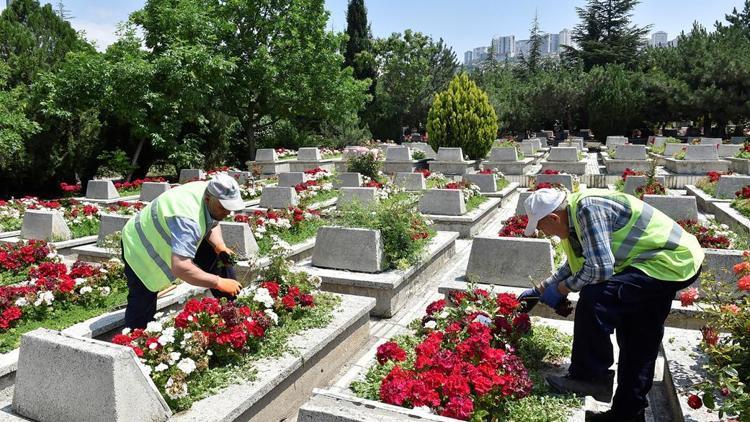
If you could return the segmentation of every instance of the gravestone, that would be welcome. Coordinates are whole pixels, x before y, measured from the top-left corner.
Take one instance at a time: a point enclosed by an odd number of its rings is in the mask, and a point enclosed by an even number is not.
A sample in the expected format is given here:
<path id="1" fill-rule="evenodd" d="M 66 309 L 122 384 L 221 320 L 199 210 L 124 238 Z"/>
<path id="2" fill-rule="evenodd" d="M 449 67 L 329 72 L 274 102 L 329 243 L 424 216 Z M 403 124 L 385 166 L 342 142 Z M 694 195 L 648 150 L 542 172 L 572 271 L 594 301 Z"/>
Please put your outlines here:
<path id="1" fill-rule="evenodd" d="M 340 190 L 337 202 L 337 206 L 343 206 L 353 202 L 357 202 L 364 206 L 369 206 L 375 204 L 377 201 L 377 189 L 373 187 L 345 187 Z"/>
<path id="2" fill-rule="evenodd" d="M 247 223 L 235 222 L 220 222 L 222 236 L 225 244 L 235 252 L 238 258 L 244 260 L 249 259 L 258 255 L 259 249 L 257 243 L 250 227 Z"/>
<path id="3" fill-rule="evenodd" d="M 665 148 L 664 155 L 668 157 L 671 157 L 682 150 L 682 149 L 687 147 L 687 144 L 679 143 L 666 143 Z"/>
<path id="4" fill-rule="evenodd" d="M 56 331 L 40 328 L 22 336 L 12 402 L 13 410 L 24 417 L 41 422 L 66 421 L 165 421 L 173 414 L 131 348 L 102 341 L 67 335 Z"/>
<path id="5" fill-rule="evenodd" d="M 407 143 L 403 143 L 402 146 L 409 147 L 413 151 L 418 150 L 424 153 L 426 158 L 431 159 L 436 158 L 437 154 L 434 150 L 428 143 L 424 142 L 409 142 Z"/>
<path id="6" fill-rule="evenodd" d="M 733 144 L 743 144 L 750 139 L 750 138 L 743 136 L 734 136 L 730 138 L 730 143 Z"/>
<path id="7" fill-rule="evenodd" d="M 555 175 L 549 174 L 537 174 L 535 177 L 535 184 L 546 183 L 555 184 L 559 184 L 565 187 L 567 190 L 572 192 L 574 184 L 573 176 L 569 174 L 559 174 Z"/>
<path id="8" fill-rule="evenodd" d="M 265 148 L 263 149 L 258 149 L 256 152 L 256 157 L 255 162 L 274 162 L 278 161 L 278 156 L 274 148 Z"/>
<path id="9" fill-rule="evenodd" d="M 466 207 L 463 192 L 457 189 L 433 189 L 425 191 L 419 202 L 419 211 L 424 214 L 443 215 L 459 216 L 466 213 Z"/>
<path id="10" fill-rule="evenodd" d="M 311 262 L 313 267 L 328 268 L 369 273 L 376 273 L 384 270 L 386 266 L 383 241 L 379 230 L 339 227 L 326 227 L 319 228 L 317 234 Z"/>
<path id="11" fill-rule="evenodd" d="M 526 238 L 505 238 L 494 236 L 492 237 L 475 237 L 472 243 L 466 274 L 467 278 L 478 283 L 528 288 L 530 284 L 530 279 L 539 284 L 553 273 L 553 251 L 550 241 L 546 239 Z"/>
<path id="12" fill-rule="evenodd" d="M 521 142 L 520 146 L 521 152 L 522 152 L 526 155 L 534 155 L 538 149 L 537 147 L 536 149 L 535 143 L 530 141 L 525 140 Z"/>
<path id="13" fill-rule="evenodd" d="M 645 145 L 618 145 L 616 148 L 615 160 L 647 160 L 647 153 Z"/>
<path id="14" fill-rule="evenodd" d="M 626 144 L 628 141 L 628 139 L 624 137 L 618 136 L 608 136 L 606 139 L 606 145 L 608 152 L 612 153 L 611 152 L 615 151 L 617 146 Z"/>
<path id="15" fill-rule="evenodd" d="M 461 148 L 456 148 L 440 147 L 438 150 L 437 161 L 446 162 L 464 162 L 463 153 Z"/>
<path id="16" fill-rule="evenodd" d="M 718 154 L 720 158 L 725 158 L 734 157 L 740 152 L 744 145 L 734 144 L 723 144 L 718 147 Z"/>
<path id="17" fill-rule="evenodd" d="M 122 231 L 125 225 L 133 216 L 129 215 L 107 214 L 100 214 L 100 224 L 97 241 L 100 244 L 105 241 L 106 236 L 116 232 Z"/>
<path id="18" fill-rule="evenodd" d="M 309 161 L 314 162 L 323 160 L 320 151 L 317 147 L 305 147 L 298 150 L 297 161 Z"/>
<path id="19" fill-rule="evenodd" d="M 191 181 L 195 181 L 205 179 L 206 175 L 204 171 L 200 169 L 180 169 L 179 182 L 181 184 L 186 183 Z"/>
<path id="20" fill-rule="evenodd" d="M 294 187 L 299 184 L 304 183 L 304 178 L 305 174 L 302 172 L 289 172 L 285 173 L 280 173 L 278 176 L 279 180 L 277 185 L 280 187 Z"/>
<path id="21" fill-rule="evenodd" d="M 140 201 L 147 202 L 153 201 L 155 199 L 160 195 L 170 189 L 170 184 L 167 182 L 144 182 L 141 187 L 141 191 L 139 199 Z"/>
<path id="22" fill-rule="evenodd" d="M 654 137 L 654 140 L 652 144 L 653 147 L 659 147 L 666 144 L 667 142 L 667 137 Z"/>
<path id="23" fill-rule="evenodd" d="M 401 162 L 412 161 L 411 154 L 411 150 L 407 147 L 393 147 L 386 150 L 386 161 Z"/>
<path id="24" fill-rule="evenodd" d="M 65 221 L 61 212 L 56 210 L 36 210 L 28 209 L 24 212 L 20 237 L 26 239 L 56 241 L 68 240 L 72 238 L 72 234 Z"/>
<path id="25" fill-rule="evenodd" d="M 344 187 L 359 187 L 363 184 L 362 174 L 355 172 L 344 172 L 338 174 L 334 183 L 334 187 L 337 189 Z"/>
<path id="26" fill-rule="evenodd" d="M 463 175 L 463 179 L 473 184 L 478 186 L 481 192 L 485 193 L 492 192 L 497 192 L 496 178 L 495 174 L 479 174 L 467 174 Z"/>
<path id="27" fill-rule="evenodd" d="M 421 173 L 400 172 L 396 174 L 394 183 L 405 190 L 411 192 L 421 191 L 426 189 L 426 184 L 424 175 Z"/>
<path id="28" fill-rule="evenodd" d="M 294 188 L 290 187 L 265 186 L 261 194 L 260 207 L 274 209 L 282 209 L 295 206 L 298 204 L 298 197 Z"/>
<path id="29" fill-rule="evenodd" d="M 111 180 L 91 180 L 87 182 L 86 198 L 93 199 L 103 200 L 116 199 L 120 197 L 114 185 Z"/>
<path id="30" fill-rule="evenodd" d="M 718 148 L 714 145 L 688 145 L 686 154 L 685 159 L 687 161 L 715 161 L 719 159 L 718 154 Z"/>
<path id="31" fill-rule="evenodd" d="M 250 179 L 251 179 L 251 175 L 250 172 L 245 171 L 229 170 L 228 175 L 232 177 L 241 185 L 245 183 Z"/>
<path id="32" fill-rule="evenodd" d="M 651 195 L 644 195 L 643 201 L 648 204 L 659 210 L 675 221 L 684 220 L 698 220 L 698 215 L 697 202 L 695 196 L 673 196 Z"/>
<path id="33" fill-rule="evenodd" d="M 717 183 L 716 194 L 716 198 L 721 199 L 734 199 L 736 192 L 741 190 L 744 187 L 750 185 L 750 176 L 736 175 L 722 175 Z"/>
<path id="34" fill-rule="evenodd" d="M 625 181 L 623 192 L 632 195 L 636 195 L 636 189 L 646 184 L 648 180 L 648 176 L 640 176 L 635 175 L 631 176 L 629 175 Z M 663 185 L 664 185 L 665 181 L 665 176 L 656 176 L 655 180 Z"/>
<path id="35" fill-rule="evenodd" d="M 518 161 L 519 157 L 516 148 L 512 147 L 495 147 L 491 149 L 490 157 L 490 161 L 495 162 L 507 162 L 505 161 L 513 162 Z"/>
<path id="36" fill-rule="evenodd" d="M 702 137 L 700 140 L 700 145 L 721 145 L 722 143 L 722 138 L 706 138 Z"/>
<path id="37" fill-rule="evenodd" d="M 577 148 L 573 147 L 551 147 L 549 155 L 547 160 L 557 162 L 578 162 L 578 152 Z"/>

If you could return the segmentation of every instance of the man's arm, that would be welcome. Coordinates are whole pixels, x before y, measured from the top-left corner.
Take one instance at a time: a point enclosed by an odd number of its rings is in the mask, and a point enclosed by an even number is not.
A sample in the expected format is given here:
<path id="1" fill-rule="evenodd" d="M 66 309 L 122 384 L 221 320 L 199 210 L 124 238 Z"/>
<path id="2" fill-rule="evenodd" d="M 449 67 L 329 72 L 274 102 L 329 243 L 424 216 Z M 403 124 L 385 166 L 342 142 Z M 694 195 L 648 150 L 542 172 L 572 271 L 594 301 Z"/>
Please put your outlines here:
<path id="1" fill-rule="evenodd" d="M 192 258 L 181 256 L 173 253 L 171 258 L 172 266 L 172 271 L 175 276 L 188 283 L 196 286 L 208 288 L 216 288 L 218 287 L 220 276 L 205 272 L 192 262 Z"/>
<path id="2" fill-rule="evenodd" d="M 210 230 L 206 239 L 215 251 L 222 251 L 228 249 L 223 239 L 221 228 L 219 224 L 218 224 Z"/>

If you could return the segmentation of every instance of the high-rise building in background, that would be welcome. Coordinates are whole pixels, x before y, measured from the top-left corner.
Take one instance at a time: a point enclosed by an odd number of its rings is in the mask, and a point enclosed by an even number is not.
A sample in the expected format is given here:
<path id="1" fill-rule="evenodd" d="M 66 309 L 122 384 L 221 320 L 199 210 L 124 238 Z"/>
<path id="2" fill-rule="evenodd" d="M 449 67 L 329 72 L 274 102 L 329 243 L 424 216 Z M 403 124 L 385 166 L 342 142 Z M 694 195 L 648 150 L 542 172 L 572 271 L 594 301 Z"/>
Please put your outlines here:
<path id="1" fill-rule="evenodd" d="M 531 41 L 529 40 L 519 40 L 515 42 L 516 55 L 519 57 L 523 56 L 523 58 L 527 56 L 530 50 Z"/>
<path id="2" fill-rule="evenodd" d="M 572 40 L 572 35 L 571 31 L 566 28 L 564 28 L 559 34 L 559 46 L 571 46 L 573 45 Z"/>
<path id="3" fill-rule="evenodd" d="M 488 58 L 491 51 L 494 60 L 503 61 L 507 59 L 513 60 L 528 56 L 531 48 L 531 42 L 529 39 L 517 40 L 514 35 L 509 35 L 505 36 L 493 36 L 490 47 L 480 47 L 464 52 L 464 66 L 471 67 L 480 63 Z M 540 52 L 541 56 L 546 57 L 558 57 L 564 50 L 564 46 L 573 46 L 572 33 L 569 29 L 565 28 L 558 33 L 542 33 L 541 39 Z"/>
<path id="4" fill-rule="evenodd" d="M 491 46 L 494 57 L 497 60 L 502 60 L 514 57 L 516 53 L 516 46 L 515 35 L 508 35 L 510 36 L 494 37 L 492 40 L 492 44 Z"/>
<path id="5" fill-rule="evenodd" d="M 657 31 L 651 35 L 650 45 L 653 47 L 665 47 L 669 46 L 668 35 L 666 32 L 661 31 Z"/>
<path id="6" fill-rule="evenodd" d="M 464 53 L 464 64 L 467 65 L 471 65 L 471 64 L 473 61 L 473 51 L 469 50 Z"/>

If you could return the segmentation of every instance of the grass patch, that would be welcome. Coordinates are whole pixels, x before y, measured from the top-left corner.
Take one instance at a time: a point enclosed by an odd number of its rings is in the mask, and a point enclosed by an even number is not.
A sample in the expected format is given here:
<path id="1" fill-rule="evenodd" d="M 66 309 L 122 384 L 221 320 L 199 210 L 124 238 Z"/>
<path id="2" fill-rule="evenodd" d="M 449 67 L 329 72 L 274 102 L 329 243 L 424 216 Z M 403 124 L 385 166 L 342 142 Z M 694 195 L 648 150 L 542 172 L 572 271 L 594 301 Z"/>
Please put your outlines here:
<path id="1" fill-rule="evenodd" d="M 328 223 L 323 219 L 318 218 L 311 220 L 306 220 L 290 229 L 276 234 L 283 240 L 291 245 L 295 245 L 313 237 L 316 236 L 318 229 Z M 273 243 L 270 234 L 267 233 L 263 238 L 257 240 L 260 256 L 266 256 L 270 253 Z"/>
<path id="2" fill-rule="evenodd" d="M 124 189 L 118 190 L 118 193 L 120 197 L 126 197 L 130 196 L 139 195 L 142 189 L 138 188 L 131 188 L 129 189 Z"/>
<path id="3" fill-rule="evenodd" d="M 614 183 L 614 187 L 617 192 L 624 192 L 625 181 L 621 178 L 620 178 Z"/>
<path id="4" fill-rule="evenodd" d="M 287 157 L 279 158 L 278 157 L 278 161 L 283 161 L 296 160 L 297 158 L 297 156 L 285 156 Z"/>
<path id="5" fill-rule="evenodd" d="M 10 231 L 16 231 L 21 229 L 22 225 L 22 218 L 0 218 L 0 233 Z"/>
<path id="6" fill-rule="evenodd" d="M 280 325 L 268 331 L 267 335 L 260 344 L 260 348 L 253 353 L 244 355 L 240 360 L 229 365 L 213 367 L 202 373 L 190 381 L 190 398 L 176 402 L 170 402 L 170 406 L 176 411 L 184 410 L 190 407 L 192 402 L 215 394 L 229 385 L 241 382 L 251 382 L 257 380 L 257 371 L 254 364 L 259 360 L 265 358 L 276 358 L 282 356 L 285 352 L 296 353 L 287 345 L 289 338 L 306 330 L 325 327 L 332 319 L 333 310 L 340 304 L 341 297 L 327 293 L 321 293 L 316 296 L 316 305 L 303 317 L 295 320 L 288 315 L 280 320 Z"/>
<path id="7" fill-rule="evenodd" d="M 29 319 L 22 322 L 0 335 L 0 353 L 6 353 L 20 346 L 20 337 L 24 334 L 39 328 L 45 328 L 55 330 L 60 330 L 69 327 L 78 323 L 114 310 L 126 303 L 127 299 L 127 287 L 113 287 L 111 293 L 101 306 L 89 307 L 81 305 L 65 304 L 55 302 L 53 309 L 44 319 L 38 320 Z"/>
<path id="8" fill-rule="evenodd" d="M 28 279 L 28 270 L 24 270 L 20 272 L 14 272 L 10 271 L 0 272 L 0 286 L 6 286 L 18 283 L 24 281 Z"/>
<path id="9" fill-rule="evenodd" d="M 503 178 L 498 178 L 496 181 L 496 188 L 499 192 L 500 191 L 506 188 L 510 183 L 507 179 Z"/>
<path id="10" fill-rule="evenodd" d="M 97 235 L 99 231 L 100 224 L 100 220 L 98 218 L 90 220 L 85 220 L 81 224 L 69 225 L 73 240 L 83 237 Z"/>
<path id="11" fill-rule="evenodd" d="M 475 195 L 468 200 L 466 204 L 466 208 L 467 212 L 470 212 L 478 208 L 478 207 L 489 199 L 487 196 L 479 195 Z"/>
<path id="12" fill-rule="evenodd" d="M 335 189 L 327 191 L 322 191 L 315 196 L 311 198 L 300 201 L 300 208 L 306 208 L 313 204 L 317 203 L 321 203 L 326 201 L 338 197 L 339 191 Z"/>

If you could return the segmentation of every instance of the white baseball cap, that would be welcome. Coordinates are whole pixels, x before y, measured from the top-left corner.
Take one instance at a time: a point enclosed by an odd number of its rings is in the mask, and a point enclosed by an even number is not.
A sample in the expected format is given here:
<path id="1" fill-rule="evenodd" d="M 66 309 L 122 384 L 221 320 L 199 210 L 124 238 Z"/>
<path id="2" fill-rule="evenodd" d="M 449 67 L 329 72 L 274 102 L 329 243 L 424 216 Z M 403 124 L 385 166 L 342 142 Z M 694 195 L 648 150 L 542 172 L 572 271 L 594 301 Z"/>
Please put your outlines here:
<path id="1" fill-rule="evenodd" d="M 529 236 L 534 235 L 537 229 L 538 222 L 542 219 L 556 210 L 563 202 L 566 198 L 566 193 L 562 190 L 551 188 L 545 188 L 534 192 L 524 201 L 524 205 L 528 219 L 528 223 L 524 235 Z"/>
<path id="2" fill-rule="evenodd" d="M 218 199 L 222 206 L 229 211 L 239 211 L 244 209 L 245 205 L 240 193 L 240 189 L 237 181 L 232 177 L 225 173 L 216 173 L 208 183 L 207 190 L 208 194 Z"/>

